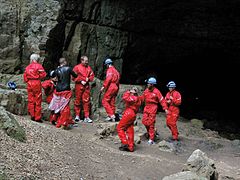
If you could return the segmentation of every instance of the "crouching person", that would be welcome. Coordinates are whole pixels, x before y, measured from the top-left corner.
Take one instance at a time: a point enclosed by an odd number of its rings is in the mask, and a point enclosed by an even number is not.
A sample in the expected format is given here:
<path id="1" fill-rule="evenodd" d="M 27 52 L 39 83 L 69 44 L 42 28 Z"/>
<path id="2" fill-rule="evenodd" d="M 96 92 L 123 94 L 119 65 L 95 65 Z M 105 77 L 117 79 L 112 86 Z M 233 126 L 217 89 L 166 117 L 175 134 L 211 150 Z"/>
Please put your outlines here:
<path id="1" fill-rule="evenodd" d="M 68 128 L 70 124 L 74 124 L 70 111 L 70 107 L 69 104 L 72 96 L 72 92 L 70 86 L 71 79 L 72 75 L 75 79 L 78 75 L 73 71 L 71 67 L 67 66 L 67 62 L 65 58 L 60 58 L 59 62 L 60 66 L 55 70 L 56 76 L 58 80 L 56 85 L 56 89 L 54 92 L 52 101 L 50 102 L 49 109 L 53 111 L 54 111 L 55 114 L 59 114 L 57 116 L 57 122 L 56 127 L 58 128 L 62 127 L 64 128 Z"/>
<path id="2" fill-rule="evenodd" d="M 49 75 L 50 77 L 50 79 L 46 80 L 42 83 L 42 87 L 44 90 L 44 92 L 46 96 L 46 101 L 49 105 L 53 97 L 53 94 L 56 88 L 57 79 L 55 71 L 51 71 Z M 56 115 L 53 110 L 52 112 L 51 110 L 51 113 L 49 119 L 52 124 L 55 124 L 56 122 Z"/>
<path id="3" fill-rule="evenodd" d="M 134 150 L 134 122 L 136 118 L 136 115 L 138 111 L 141 104 L 141 100 L 138 96 L 138 89 L 135 87 L 131 88 L 133 89 L 127 91 L 124 93 L 122 98 L 125 103 L 125 109 L 122 117 L 118 125 L 117 124 L 117 129 L 118 135 L 120 139 L 122 144 L 119 148 L 119 150 L 124 151 L 128 151 L 133 152 Z"/>

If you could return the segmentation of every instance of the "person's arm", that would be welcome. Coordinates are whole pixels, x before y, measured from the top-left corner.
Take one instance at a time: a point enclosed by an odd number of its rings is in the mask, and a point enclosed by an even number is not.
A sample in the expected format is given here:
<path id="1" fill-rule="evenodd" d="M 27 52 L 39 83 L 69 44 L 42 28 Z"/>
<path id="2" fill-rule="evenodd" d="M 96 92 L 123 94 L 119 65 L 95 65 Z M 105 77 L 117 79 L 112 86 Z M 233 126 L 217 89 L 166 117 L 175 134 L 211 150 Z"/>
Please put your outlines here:
<path id="1" fill-rule="evenodd" d="M 44 90 L 45 95 L 48 95 L 51 88 L 51 86 L 49 80 L 45 80 L 42 84 L 42 87 Z"/>
<path id="2" fill-rule="evenodd" d="M 25 71 L 23 75 L 24 82 L 27 83 L 28 81 L 26 70 Z"/>
<path id="3" fill-rule="evenodd" d="M 166 113 L 168 108 L 168 107 L 165 99 L 162 95 L 160 91 L 159 92 L 158 96 L 159 102 L 161 105 L 163 109 L 163 111 L 164 109 Z"/>
<path id="4" fill-rule="evenodd" d="M 73 78 L 77 78 L 78 76 L 73 70 L 70 66 L 70 73 Z"/>
<path id="5" fill-rule="evenodd" d="M 165 97 L 165 102 L 166 100 L 167 105 L 170 105 L 172 101 L 171 100 L 169 97 L 170 95 L 170 93 L 168 92 Z"/>
<path id="6" fill-rule="evenodd" d="M 138 101 L 136 100 L 138 100 L 136 96 L 132 95 L 129 90 L 127 91 L 123 94 L 122 99 L 126 102 L 130 103 L 134 103 Z"/>
<path id="7" fill-rule="evenodd" d="M 93 81 L 95 76 L 94 73 L 90 67 L 90 72 L 88 77 L 87 82 L 92 82 Z"/>
<path id="8" fill-rule="evenodd" d="M 108 89 L 108 87 L 109 87 L 112 80 L 113 74 L 111 71 L 107 71 L 106 78 L 101 89 L 102 92 L 104 89 Z"/>
<path id="9" fill-rule="evenodd" d="M 143 91 L 142 95 L 138 96 L 141 102 L 144 102 L 145 98 L 145 95 Z"/>
<path id="10" fill-rule="evenodd" d="M 110 73 L 108 73 L 105 80 L 103 84 L 103 86 L 106 90 L 108 88 L 112 80 L 113 73 L 112 75 L 111 71 Z"/>
<path id="11" fill-rule="evenodd" d="M 73 70 L 75 74 L 78 74 L 78 71 L 77 66 L 78 65 L 74 66 Z M 76 81 L 76 78 L 72 76 L 71 75 L 71 79 L 74 81 Z"/>
<path id="12" fill-rule="evenodd" d="M 49 85 L 48 81 L 46 79 L 43 83 L 42 81 L 42 87 L 43 89 L 47 89 Z"/>
<path id="13" fill-rule="evenodd" d="M 39 76 L 40 80 L 41 79 L 45 78 L 47 74 L 41 64 L 40 65 L 38 70 Z"/>
<path id="14" fill-rule="evenodd" d="M 172 94 L 174 95 L 170 96 L 171 102 L 172 100 L 173 105 L 177 106 L 181 105 L 181 94 L 180 93 L 175 91 L 176 92 Z"/>

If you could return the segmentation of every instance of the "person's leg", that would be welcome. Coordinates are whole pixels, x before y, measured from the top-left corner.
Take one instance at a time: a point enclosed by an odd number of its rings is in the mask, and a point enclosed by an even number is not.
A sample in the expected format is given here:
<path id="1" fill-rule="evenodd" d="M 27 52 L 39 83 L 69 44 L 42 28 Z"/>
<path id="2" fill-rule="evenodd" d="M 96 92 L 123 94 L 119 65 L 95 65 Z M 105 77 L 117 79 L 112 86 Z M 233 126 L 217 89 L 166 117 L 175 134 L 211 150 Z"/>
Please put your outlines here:
<path id="1" fill-rule="evenodd" d="M 124 144 L 128 144 L 128 137 L 126 136 L 126 132 L 129 127 L 132 126 L 136 117 L 135 113 L 132 113 L 134 112 L 130 109 L 127 109 L 123 114 L 122 118 L 118 124 L 117 127 L 118 135 L 123 145 Z M 130 135 L 132 135 L 131 133 Z"/>
<path id="2" fill-rule="evenodd" d="M 153 113 L 149 114 L 148 113 L 148 118 L 146 124 L 148 129 L 149 139 L 148 144 L 154 144 L 155 132 L 155 124 L 156 114 L 151 114 Z"/>
<path id="3" fill-rule="evenodd" d="M 80 84 L 76 84 L 75 87 L 75 96 L 74 107 L 74 111 L 76 116 L 75 120 L 79 121 L 80 119 L 80 113 L 81 109 L 80 106 L 81 108 L 82 98 L 84 90 L 83 88 L 85 88 Z"/>
<path id="4" fill-rule="evenodd" d="M 117 92 L 114 92 L 110 101 L 110 105 L 112 110 L 112 115 L 113 113 L 112 118 L 116 119 L 115 118 L 116 106 L 116 102 Z"/>
<path id="5" fill-rule="evenodd" d="M 42 120 L 41 121 L 42 113 L 41 111 L 42 109 L 41 105 L 42 101 L 42 95 L 41 84 L 39 84 L 33 89 L 35 89 L 34 92 L 35 110 L 35 121 L 37 121 L 41 122 Z"/>
<path id="6" fill-rule="evenodd" d="M 131 124 L 127 129 L 126 133 L 128 138 L 128 147 L 129 151 L 133 152 L 134 150 L 134 125 L 132 122 L 132 126 Z"/>
<path id="7" fill-rule="evenodd" d="M 113 114 L 114 116 L 114 113 L 110 104 L 112 96 L 111 90 L 108 89 L 105 93 L 103 99 L 102 100 L 102 104 L 105 109 L 108 116 L 111 117 Z"/>
<path id="8" fill-rule="evenodd" d="M 49 119 L 51 124 L 56 124 L 57 120 L 57 114 L 54 113 L 54 111 L 51 111 Z"/>
<path id="9" fill-rule="evenodd" d="M 145 127 L 147 132 L 147 136 L 148 136 L 147 138 L 149 138 L 149 126 L 148 119 L 149 114 L 145 112 L 144 111 L 142 119 L 142 123 Z"/>
<path id="10" fill-rule="evenodd" d="M 119 138 L 120 139 L 122 144 L 127 145 L 128 143 L 126 133 L 125 134 L 127 127 L 128 129 L 129 124 L 128 126 L 128 117 L 125 115 L 123 115 L 121 120 L 120 121 L 117 126 L 117 130 Z"/>
<path id="11" fill-rule="evenodd" d="M 149 126 L 149 140 L 150 140 L 154 141 L 155 133 L 155 123 L 154 123 L 150 125 Z"/>
<path id="12" fill-rule="evenodd" d="M 167 118 L 167 125 L 171 131 L 172 135 L 172 139 L 174 140 L 178 140 L 178 133 L 179 135 L 178 131 L 177 126 L 178 115 L 174 114 L 173 114 L 169 116 L 167 116 L 166 120 Z"/>
<path id="13" fill-rule="evenodd" d="M 64 106 L 64 107 L 60 112 L 60 113 L 57 123 L 56 127 L 58 128 L 62 126 L 66 128 L 67 128 L 69 124 L 73 123 L 72 120 L 70 109 L 69 102 L 70 104 L 70 100 L 72 96 L 72 92 L 70 91 L 64 91 L 60 93 L 57 95 L 66 99 L 66 100 L 62 102 Z"/>
<path id="14" fill-rule="evenodd" d="M 62 126 L 67 127 L 68 127 L 69 124 L 70 110 L 69 104 L 65 106 L 63 110 L 60 111 L 60 115 L 58 119 L 56 127 L 59 128 Z"/>
<path id="15" fill-rule="evenodd" d="M 90 88 L 86 88 L 84 92 L 83 91 L 82 100 L 83 104 L 84 114 L 85 118 L 89 118 L 90 114 Z"/>
<path id="16" fill-rule="evenodd" d="M 32 90 L 31 87 L 29 87 L 27 88 L 28 96 L 28 112 L 30 115 L 32 120 L 35 120 L 35 114 L 34 111 L 35 113 L 34 106 L 34 95 Z"/>

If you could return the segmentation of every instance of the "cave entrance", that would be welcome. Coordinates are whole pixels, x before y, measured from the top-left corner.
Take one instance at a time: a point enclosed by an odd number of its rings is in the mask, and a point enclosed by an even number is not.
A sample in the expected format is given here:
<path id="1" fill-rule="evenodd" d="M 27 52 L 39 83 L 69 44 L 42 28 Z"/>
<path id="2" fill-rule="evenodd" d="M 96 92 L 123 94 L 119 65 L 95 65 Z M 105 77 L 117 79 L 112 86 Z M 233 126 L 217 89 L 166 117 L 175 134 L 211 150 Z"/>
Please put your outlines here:
<path id="1" fill-rule="evenodd" d="M 166 84 L 171 80 L 175 81 L 177 85 L 177 89 L 181 92 L 183 100 L 181 107 L 181 116 L 182 116 L 188 119 L 196 118 L 201 119 L 206 119 L 206 127 L 223 133 L 224 132 L 239 134 L 236 136 L 240 139 L 239 132 L 240 123 L 237 117 L 237 107 L 233 105 L 240 100 L 239 99 L 236 87 L 239 81 L 237 74 L 240 66 L 235 57 L 230 53 L 226 52 L 222 49 L 201 49 L 201 51 L 182 56 L 174 57 L 174 59 L 170 59 L 166 56 L 161 56 L 161 54 L 156 54 L 156 56 L 145 56 L 147 57 L 151 57 L 151 59 L 139 57 L 134 53 L 125 56 L 126 61 L 123 62 L 123 68 L 122 83 L 133 84 L 145 84 L 144 80 L 151 76 L 155 76 L 157 78 L 158 82 L 157 86 L 164 96 L 167 92 Z"/>

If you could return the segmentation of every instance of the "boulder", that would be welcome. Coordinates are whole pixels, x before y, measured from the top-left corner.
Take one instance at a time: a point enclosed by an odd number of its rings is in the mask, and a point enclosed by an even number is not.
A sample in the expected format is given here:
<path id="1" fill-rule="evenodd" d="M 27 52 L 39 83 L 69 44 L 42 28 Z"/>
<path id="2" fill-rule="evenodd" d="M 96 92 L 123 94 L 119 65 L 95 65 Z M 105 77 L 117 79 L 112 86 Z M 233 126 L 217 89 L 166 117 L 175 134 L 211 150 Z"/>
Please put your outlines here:
<path id="1" fill-rule="evenodd" d="M 196 173 L 189 171 L 184 171 L 186 172 L 181 172 L 168 176 L 165 177 L 161 180 L 208 180 L 207 178 L 203 177 L 199 177 Z"/>
<path id="2" fill-rule="evenodd" d="M 116 133 L 116 128 L 118 123 L 116 122 L 109 122 L 105 123 L 100 123 L 98 127 L 99 128 L 97 134 L 98 136 L 99 134 L 101 139 L 102 138 L 106 137 L 110 135 L 112 135 Z"/>
<path id="3" fill-rule="evenodd" d="M 0 88 L 0 105 L 6 108 L 6 110 L 14 114 L 21 115 L 27 115 L 27 97 L 24 91 L 18 90 L 19 89 L 15 90 L 3 89 Z"/>
<path id="4" fill-rule="evenodd" d="M 9 136 L 19 141 L 24 142 L 26 141 L 26 136 L 24 128 L 20 126 L 14 116 L 10 113 L 6 111 L 4 107 L 0 106 L 0 129 L 3 129 L 6 133 Z"/>
<path id="5" fill-rule="evenodd" d="M 183 170 L 184 171 L 189 171 L 193 172 L 202 177 L 205 177 L 210 180 L 217 180 L 218 178 L 218 173 L 217 173 L 215 165 L 213 160 L 207 157 L 207 155 L 203 152 L 201 150 L 197 149 L 192 154 L 188 159 Z"/>

